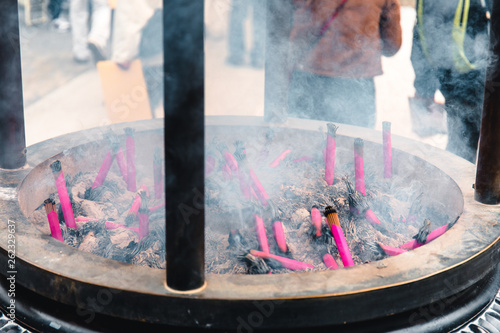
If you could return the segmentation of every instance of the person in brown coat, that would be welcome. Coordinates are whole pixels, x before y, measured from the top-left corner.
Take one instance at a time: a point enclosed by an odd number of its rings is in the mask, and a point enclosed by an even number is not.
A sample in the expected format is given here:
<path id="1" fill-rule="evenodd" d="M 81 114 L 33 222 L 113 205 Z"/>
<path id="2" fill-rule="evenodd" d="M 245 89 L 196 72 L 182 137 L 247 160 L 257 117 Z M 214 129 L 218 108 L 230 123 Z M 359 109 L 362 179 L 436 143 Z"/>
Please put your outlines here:
<path id="1" fill-rule="evenodd" d="M 402 41 L 402 30 L 400 22 L 400 4 L 398 0 L 292 0 L 295 8 L 290 38 L 291 44 L 291 78 L 289 94 L 289 116 L 344 123 L 373 128 L 375 124 L 375 94 L 374 77 L 382 74 L 381 56 L 392 56 L 400 49 Z"/>

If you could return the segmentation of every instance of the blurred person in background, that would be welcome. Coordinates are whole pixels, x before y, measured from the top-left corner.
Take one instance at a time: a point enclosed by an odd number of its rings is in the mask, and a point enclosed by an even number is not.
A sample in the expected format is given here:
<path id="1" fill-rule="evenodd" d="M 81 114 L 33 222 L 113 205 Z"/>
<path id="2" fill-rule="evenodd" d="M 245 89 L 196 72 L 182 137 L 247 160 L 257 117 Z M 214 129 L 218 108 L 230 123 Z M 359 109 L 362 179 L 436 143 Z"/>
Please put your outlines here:
<path id="1" fill-rule="evenodd" d="M 78 63 L 86 63 L 93 57 L 95 63 L 107 59 L 106 51 L 109 39 L 111 26 L 111 10 L 107 0 L 70 0 L 70 19 L 72 31 L 73 47 L 72 46 L 74 60 Z M 89 27 L 89 16 L 90 18 L 90 30 Z"/>
<path id="2" fill-rule="evenodd" d="M 417 20 L 414 30 L 414 35 L 411 58 L 416 77 L 414 83 L 416 93 L 413 99 L 412 107 L 430 108 L 433 104 L 435 91 L 439 89 L 445 98 L 445 108 L 447 115 L 447 123 L 448 139 L 447 150 L 470 161 L 475 162 L 479 136 L 484 89 L 485 74 L 488 52 L 488 19 L 491 6 L 491 2 L 482 0 L 417 0 Z"/>
<path id="3" fill-rule="evenodd" d="M 136 59 L 141 59 L 151 107 L 153 110 L 163 102 L 163 31 L 162 0 L 118 0 L 114 15 L 113 39 L 111 60 L 118 64 L 123 70 L 127 70 L 130 66 L 132 61 Z"/>
<path id="4" fill-rule="evenodd" d="M 252 11 L 252 32 L 253 30 L 252 40 L 253 44 L 250 53 L 250 65 L 255 68 L 263 68 L 265 59 L 265 40 L 266 0 L 233 0 L 229 16 L 228 55 L 226 63 L 235 66 L 240 66 L 246 63 L 245 33 L 244 26 L 249 11 Z"/>
<path id="5" fill-rule="evenodd" d="M 70 28 L 70 24 L 68 20 L 61 16 L 62 10 L 63 2 L 66 2 L 63 0 L 50 0 L 47 7 L 48 10 L 51 18 L 51 23 L 53 27 L 56 31 L 63 32 L 67 32 Z"/>
<path id="6" fill-rule="evenodd" d="M 291 78 L 289 93 L 289 115 L 291 116 L 349 124 L 371 128 L 375 127 L 376 110 L 374 77 L 382 74 L 381 56 L 392 56 L 400 49 L 402 41 L 402 30 L 400 22 L 400 0 L 337 0 L 325 1 L 303 0 L 292 0 L 295 8 L 290 38 L 292 46 L 290 54 Z"/>

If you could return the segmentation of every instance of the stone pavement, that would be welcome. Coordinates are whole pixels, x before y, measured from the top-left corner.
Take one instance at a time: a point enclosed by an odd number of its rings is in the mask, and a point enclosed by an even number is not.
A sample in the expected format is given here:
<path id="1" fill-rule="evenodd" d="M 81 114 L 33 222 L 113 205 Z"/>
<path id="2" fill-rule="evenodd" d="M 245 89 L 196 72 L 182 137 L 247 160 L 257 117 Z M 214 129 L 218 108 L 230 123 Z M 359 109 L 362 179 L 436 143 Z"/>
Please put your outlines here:
<path id="1" fill-rule="evenodd" d="M 47 24 L 28 28 L 21 23 L 21 36 L 25 106 L 25 117 L 27 146 L 63 134 L 109 124 L 109 120 L 104 105 L 99 77 L 93 64 L 79 65 L 73 62 L 71 52 L 71 33 L 55 33 Z M 230 0 L 211 0 L 206 9 L 207 36 L 206 43 L 206 115 L 239 115 L 262 116 L 264 105 L 264 70 L 245 66 L 233 67 L 225 64 L 226 53 L 227 22 Z M 414 94 L 413 84 L 414 75 L 410 61 L 412 30 L 415 18 L 415 10 L 410 7 L 402 7 L 403 46 L 396 56 L 383 59 L 384 75 L 376 78 L 377 102 L 377 114 L 376 129 L 381 129 L 382 121 L 391 121 L 393 134 L 411 138 L 442 148 L 446 146 L 446 135 L 438 135 L 422 138 L 412 132 L 408 101 L 408 97 Z M 250 31 L 250 23 L 247 19 L 245 31 Z M 247 35 L 247 46 L 251 40 L 251 36 Z"/>

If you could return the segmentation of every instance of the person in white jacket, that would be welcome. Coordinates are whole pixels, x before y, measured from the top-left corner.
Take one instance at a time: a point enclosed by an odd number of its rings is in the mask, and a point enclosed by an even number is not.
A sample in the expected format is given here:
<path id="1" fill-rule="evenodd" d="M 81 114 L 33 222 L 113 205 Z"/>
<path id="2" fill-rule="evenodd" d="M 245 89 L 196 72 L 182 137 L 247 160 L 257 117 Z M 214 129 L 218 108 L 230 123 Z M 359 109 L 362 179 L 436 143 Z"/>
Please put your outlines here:
<path id="1" fill-rule="evenodd" d="M 110 34 L 111 24 L 111 10 L 107 0 L 70 0 L 70 19 L 72 31 L 73 55 L 75 61 L 81 63 L 88 62 L 91 58 L 91 54 L 93 54 L 95 62 L 106 59 L 106 49 Z M 89 19 L 89 15 L 91 15 L 91 22 L 90 31 L 88 25 Z M 88 13 L 90 5 L 92 9 L 92 13 Z"/>

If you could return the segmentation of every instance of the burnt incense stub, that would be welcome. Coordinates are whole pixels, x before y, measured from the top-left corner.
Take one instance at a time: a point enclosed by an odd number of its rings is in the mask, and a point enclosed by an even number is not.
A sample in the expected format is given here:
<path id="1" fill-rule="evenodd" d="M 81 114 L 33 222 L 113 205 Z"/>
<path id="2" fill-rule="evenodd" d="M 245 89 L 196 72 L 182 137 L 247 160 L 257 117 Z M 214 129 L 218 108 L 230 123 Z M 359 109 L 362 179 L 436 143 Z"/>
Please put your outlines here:
<path id="1" fill-rule="evenodd" d="M 391 129 L 391 122 L 384 121 L 382 124 L 382 127 L 384 131 L 390 131 Z"/>
<path id="2" fill-rule="evenodd" d="M 331 137 L 336 137 L 336 133 L 339 127 L 332 123 L 328 123 L 327 126 L 327 134 Z"/>
<path id="3" fill-rule="evenodd" d="M 56 173 L 61 172 L 62 168 L 61 163 L 59 160 L 54 161 L 51 165 L 50 163 L 50 167 L 53 173 Z"/>

